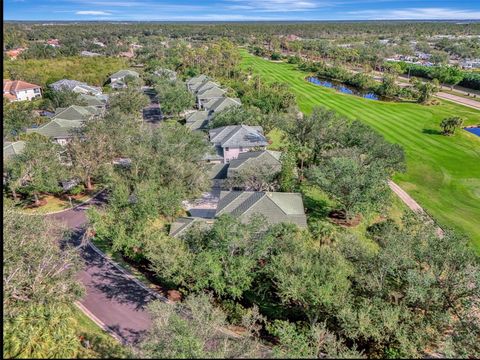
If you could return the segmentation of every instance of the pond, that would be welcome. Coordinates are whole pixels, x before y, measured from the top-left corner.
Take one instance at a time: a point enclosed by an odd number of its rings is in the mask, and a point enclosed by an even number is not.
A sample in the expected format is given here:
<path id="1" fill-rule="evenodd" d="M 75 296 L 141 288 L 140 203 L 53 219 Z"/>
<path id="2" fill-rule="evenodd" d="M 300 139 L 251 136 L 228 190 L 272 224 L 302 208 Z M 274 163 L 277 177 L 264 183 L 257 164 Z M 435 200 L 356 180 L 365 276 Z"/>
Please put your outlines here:
<path id="1" fill-rule="evenodd" d="M 463 129 L 465 130 L 476 135 L 480 137 L 480 127 L 467 127 Z"/>
<path id="2" fill-rule="evenodd" d="M 334 89 L 342 93 L 347 94 L 353 95 L 373 100 L 384 100 L 381 97 L 372 92 L 364 91 L 359 90 L 350 86 L 337 82 L 330 80 L 326 80 L 315 77 L 307 77 L 306 80 L 311 83 L 320 86 Z"/>

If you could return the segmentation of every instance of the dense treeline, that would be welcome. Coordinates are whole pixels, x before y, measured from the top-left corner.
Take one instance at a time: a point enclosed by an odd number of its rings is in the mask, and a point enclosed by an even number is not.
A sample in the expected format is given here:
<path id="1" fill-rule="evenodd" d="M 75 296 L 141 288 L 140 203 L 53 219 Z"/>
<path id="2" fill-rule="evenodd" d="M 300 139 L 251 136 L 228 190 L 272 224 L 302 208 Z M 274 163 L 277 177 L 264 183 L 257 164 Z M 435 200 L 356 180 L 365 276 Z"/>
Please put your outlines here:
<path id="1" fill-rule="evenodd" d="M 44 26 L 37 24 L 8 23 L 4 25 L 5 43 L 8 49 L 20 45 L 26 40 L 30 41 L 45 40 L 52 38 L 57 38 L 62 41 L 70 38 L 74 35 L 75 39 L 91 39 L 95 38 L 107 44 L 119 40 L 130 38 L 154 37 L 169 38 L 185 38 L 190 40 L 205 41 L 226 37 L 237 39 L 242 44 L 252 37 L 261 38 L 273 36 L 294 34 L 303 38 L 315 39 L 319 38 L 342 39 L 342 41 L 349 41 L 364 37 L 373 39 L 399 36 L 415 40 L 434 35 L 477 35 L 480 30 L 480 25 L 474 22 L 461 24 L 453 22 L 370 21 L 364 22 L 280 22 L 270 23 L 266 22 L 246 23 L 197 23 L 193 24 L 181 23 L 174 24 L 158 23 L 98 23 L 66 24 L 58 23 L 54 26 Z"/>

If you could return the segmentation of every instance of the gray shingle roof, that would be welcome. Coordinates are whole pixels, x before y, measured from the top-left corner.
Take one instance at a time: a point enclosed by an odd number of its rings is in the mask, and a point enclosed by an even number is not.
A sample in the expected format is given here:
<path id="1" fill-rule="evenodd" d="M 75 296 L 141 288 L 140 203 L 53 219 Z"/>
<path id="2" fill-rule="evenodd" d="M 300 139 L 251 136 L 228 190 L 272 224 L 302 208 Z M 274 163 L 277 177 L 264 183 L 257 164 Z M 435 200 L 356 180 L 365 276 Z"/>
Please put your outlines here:
<path id="1" fill-rule="evenodd" d="M 211 112 L 215 112 L 217 113 L 234 106 L 241 106 L 242 104 L 240 100 L 241 99 L 226 97 L 223 97 L 219 98 L 215 98 L 204 104 L 204 108 L 208 111 Z"/>
<path id="2" fill-rule="evenodd" d="M 125 70 L 120 70 L 110 76 L 110 80 L 117 80 L 122 79 L 128 76 L 140 77 L 138 76 L 140 76 L 138 72 L 132 70 L 124 69 Z"/>
<path id="3" fill-rule="evenodd" d="M 211 164 L 211 166 L 208 170 L 208 175 L 210 179 L 224 179 L 226 178 L 229 164 L 225 164 L 221 163 L 222 164 Z"/>
<path id="4" fill-rule="evenodd" d="M 273 224 L 284 222 L 292 223 L 296 224 L 300 227 L 305 227 L 307 226 L 302 197 L 299 193 L 261 192 L 241 191 L 222 191 L 220 197 L 215 216 L 217 217 L 223 214 L 230 214 L 240 219 L 244 222 L 248 222 L 252 216 L 264 215 L 268 223 Z"/>
<path id="5" fill-rule="evenodd" d="M 94 95 L 81 94 L 79 97 L 87 103 L 87 106 L 94 106 L 96 107 L 101 106 L 105 106 L 108 101 L 108 95 L 102 95 L 92 96 Z"/>
<path id="6" fill-rule="evenodd" d="M 273 172 L 279 172 L 282 165 L 280 161 L 281 152 L 266 150 L 261 151 L 252 151 L 241 153 L 238 155 L 237 159 L 231 160 L 229 165 L 228 172 L 228 177 L 232 176 L 237 172 L 247 168 L 258 168 L 262 166 L 266 166 L 271 167 Z"/>
<path id="7" fill-rule="evenodd" d="M 186 126 L 192 130 L 199 130 L 207 128 L 208 124 L 208 113 L 205 111 L 196 111 L 186 116 Z"/>
<path id="8" fill-rule="evenodd" d="M 217 146 L 226 147 L 246 147 L 265 146 L 269 144 L 263 134 L 263 130 L 261 126 L 233 125 L 213 129 L 209 131 L 210 142 Z"/>
<path id="9" fill-rule="evenodd" d="M 210 99 L 222 97 L 226 92 L 226 91 L 216 86 L 197 92 L 197 98 L 203 101 L 207 100 L 205 99 Z"/>
<path id="10" fill-rule="evenodd" d="M 14 142 L 5 142 L 3 148 L 3 158 L 6 159 L 11 157 L 12 156 L 20 154 L 23 150 L 25 146 L 25 142 L 23 141 L 18 141 Z"/>
<path id="11" fill-rule="evenodd" d="M 202 83 L 207 80 L 208 80 L 208 77 L 206 75 L 202 74 L 187 80 L 187 82 L 186 82 L 188 89 L 192 91 L 192 87 L 196 84 L 198 84 Z"/>
<path id="12" fill-rule="evenodd" d="M 210 80 L 206 80 L 203 82 L 194 84 L 191 86 L 192 92 L 193 90 L 195 94 L 197 94 L 212 88 L 220 88 L 219 84 L 216 83 Z"/>
<path id="13" fill-rule="evenodd" d="M 176 237 L 180 237 L 185 234 L 187 230 L 191 228 L 195 224 L 199 224 L 203 227 L 208 227 L 213 224 L 213 220 L 209 219 L 200 218 L 194 217 L 182 217 L 177 219 L 174 223 L 172 223 L 170 227 L 169 236 Z"/>
<path id="14" fill-rule="evenodd" d="M 75 80 L 65 79 L 61 79 L 63 80 L 60 80 L 50 84 L 49 87 L 57 91 L 60 91 L 65 89 L 70 90 L 74 88 L 79 85 L 87 85 L 86 83 Z"/>

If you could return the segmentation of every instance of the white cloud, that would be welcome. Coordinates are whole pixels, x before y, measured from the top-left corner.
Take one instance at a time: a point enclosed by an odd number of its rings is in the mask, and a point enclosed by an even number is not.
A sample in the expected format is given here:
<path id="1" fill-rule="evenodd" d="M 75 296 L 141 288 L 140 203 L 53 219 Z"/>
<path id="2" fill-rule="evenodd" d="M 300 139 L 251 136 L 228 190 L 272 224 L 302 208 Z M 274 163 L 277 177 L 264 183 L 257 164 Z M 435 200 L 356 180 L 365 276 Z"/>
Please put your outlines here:
<path id="1" fill-rule="evenodd" d="M 227 5 L 226 8 L 232 10 L 250 10 L 260 12 L 281 12 L 302 11 L 306 11 L 332 5 L 332 2 L 328 1 L 300 0 L 228 0 L 233 5 Z"/>
<path id="2" fill-rule="evenodd" d="M 346 13 L 353 16 L 358 19 L 385 20 L 411 20 L 409 19 L 416 20 L 433 20 L 442 19 L 446 20 L 469 19 L 480 19 L 480 11 L 464 9 L 438 8 L 409 8 L 405 9 L 399 9 L 385 10 L 387 9 L 369 10 L 353 11 Z"/>
<path id="3" fill-rule="evenodd" d="M 97 11 L 89 10 L 87 11 L 78 11 L 74 14 L 81 15 L 93 15 L 97 16 L 102 15 L 111 15 L 111 13 L 103 11 Z"/>

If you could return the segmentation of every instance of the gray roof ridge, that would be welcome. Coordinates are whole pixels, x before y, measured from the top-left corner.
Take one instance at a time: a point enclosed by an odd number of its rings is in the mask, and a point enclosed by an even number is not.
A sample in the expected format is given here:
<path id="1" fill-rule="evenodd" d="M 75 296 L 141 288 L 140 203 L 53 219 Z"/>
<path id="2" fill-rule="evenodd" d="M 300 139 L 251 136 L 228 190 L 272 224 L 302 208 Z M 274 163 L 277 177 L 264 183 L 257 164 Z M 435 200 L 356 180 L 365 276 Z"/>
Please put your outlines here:
<path id="1" fill-rule="evenodd" d="M 266 196 L 266 192 L 256 191 L 245 191 L 240 193 L 250 193 L 250 196 L 248 197 L 237 206 L 231 211 L 232 214 L 249 200 L 258 194 L 262 194 L 246 208 L 242 213 L 237 215 L 242 215 L 247 213 L 249 211 L 261 200 Z"/>

